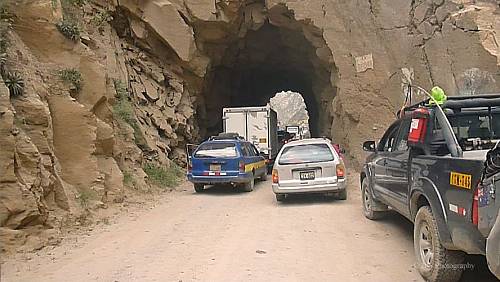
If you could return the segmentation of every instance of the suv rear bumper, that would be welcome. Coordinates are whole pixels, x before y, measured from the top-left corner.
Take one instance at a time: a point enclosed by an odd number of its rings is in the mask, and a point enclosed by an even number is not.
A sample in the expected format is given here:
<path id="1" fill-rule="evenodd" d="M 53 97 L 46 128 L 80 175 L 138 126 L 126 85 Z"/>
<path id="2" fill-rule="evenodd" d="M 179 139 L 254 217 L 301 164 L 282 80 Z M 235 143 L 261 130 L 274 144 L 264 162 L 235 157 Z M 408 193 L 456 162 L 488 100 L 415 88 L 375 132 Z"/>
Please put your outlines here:
<path id="1" fill-rule="evenodd" d="M 304 193 L 322 193 L 335 192 L 339 192 L 346 189 L 346 185 L 347 183 L 345 179 L 332 184 L 311 185 L 291 186 L 282 187 L 278 184 L 272 184 L 272 189 L 275 194 L 281 194 Z"/>

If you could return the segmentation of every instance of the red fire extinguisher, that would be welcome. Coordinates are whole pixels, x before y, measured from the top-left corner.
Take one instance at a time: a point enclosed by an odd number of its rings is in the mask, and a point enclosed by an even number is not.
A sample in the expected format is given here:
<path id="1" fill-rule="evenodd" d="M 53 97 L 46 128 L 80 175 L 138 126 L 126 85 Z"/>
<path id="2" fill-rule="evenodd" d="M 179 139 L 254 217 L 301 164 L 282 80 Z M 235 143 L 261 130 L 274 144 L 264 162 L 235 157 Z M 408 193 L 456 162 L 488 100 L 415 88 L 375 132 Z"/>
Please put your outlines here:
<path id="1" fill-rule="evenodd" d="M 424 108 L 417 108 L 412 114 L 412 120 L 408 137 L 408 143 L 415 145 L 424 145 L 425 137 L 427 130 L 429 115 L 429 111 Z"/>

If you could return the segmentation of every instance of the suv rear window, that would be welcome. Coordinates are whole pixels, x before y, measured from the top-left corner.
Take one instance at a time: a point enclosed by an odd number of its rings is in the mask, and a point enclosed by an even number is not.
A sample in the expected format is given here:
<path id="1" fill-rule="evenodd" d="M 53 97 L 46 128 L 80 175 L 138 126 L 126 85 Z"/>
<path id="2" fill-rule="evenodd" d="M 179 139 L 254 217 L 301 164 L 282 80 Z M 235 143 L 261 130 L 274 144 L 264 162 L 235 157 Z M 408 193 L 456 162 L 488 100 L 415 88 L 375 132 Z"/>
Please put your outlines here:
<path id="1" fill-rule="evenodd" d="M 334 161 L 334 156 L 331 150 L 327 144 L 306 144 L 304 145 L 300 145 L 292 146 L 284 148 L 279 160 L 279 164 L 283 165 L 292 164 L 308 163 Z"/>
<path id="2" fill-rule="evenodd" d="M 224 158 L 237 157 L 238 155 L 235 143 L 206 143 L 201 145 L 195 153 L 193 157 L 200 158 Z"/>

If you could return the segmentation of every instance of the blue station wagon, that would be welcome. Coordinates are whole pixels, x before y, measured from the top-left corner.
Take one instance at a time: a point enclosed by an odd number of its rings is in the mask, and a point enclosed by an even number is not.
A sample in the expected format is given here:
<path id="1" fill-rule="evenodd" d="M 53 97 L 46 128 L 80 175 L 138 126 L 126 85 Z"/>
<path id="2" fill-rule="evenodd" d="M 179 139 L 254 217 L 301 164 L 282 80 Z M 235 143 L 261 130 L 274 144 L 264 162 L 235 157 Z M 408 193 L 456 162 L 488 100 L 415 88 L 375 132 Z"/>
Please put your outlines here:
<path id="1" fill-rule="evenodd" d="M 193 183 L 196 192 L 202 192 L 206 185 L 219 184 L 231 184 L 236 187 L 241 186 L 244 191 L 249 192 L 253 190 L 256 177 L 264 181 L 267 177 L 267 172 L 265 158 L 260 155 L 256 147 L 251 143 L 244 140 L 240 137 L 230 138 L 217 138 L 213 137 L 198 146 L 191 156 L 189 161 L 187 177 L 189 181 Z"/>

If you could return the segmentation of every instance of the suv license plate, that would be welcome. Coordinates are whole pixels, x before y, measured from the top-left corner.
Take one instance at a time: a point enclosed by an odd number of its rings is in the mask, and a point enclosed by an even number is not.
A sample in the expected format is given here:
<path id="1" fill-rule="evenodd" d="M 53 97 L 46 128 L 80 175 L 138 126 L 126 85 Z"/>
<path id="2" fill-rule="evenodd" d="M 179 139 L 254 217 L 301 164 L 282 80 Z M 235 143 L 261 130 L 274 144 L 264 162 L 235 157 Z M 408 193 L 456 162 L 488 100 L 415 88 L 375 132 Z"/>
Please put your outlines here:
<path id="1" fill-rule="evenodd" d="M 211 164 L 210 167 L 210 171 L 221 171 L 221 165 L 215 165 Z"/>
<path id="2" fill-rule="evenodd" d="M 308 171 L 306 172 L 300 172 L 300 180 L 311 180 L 315 179 L 315 172 L 313 171 Z"/>

